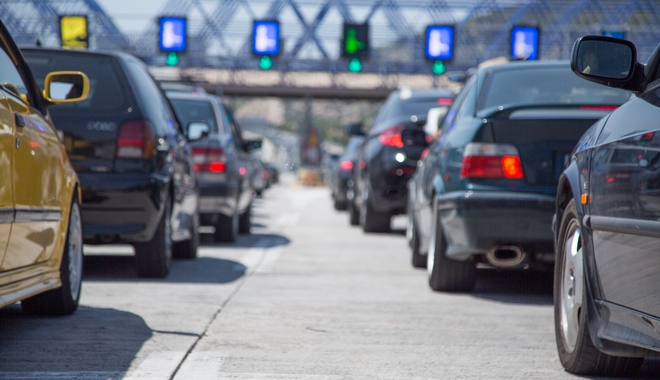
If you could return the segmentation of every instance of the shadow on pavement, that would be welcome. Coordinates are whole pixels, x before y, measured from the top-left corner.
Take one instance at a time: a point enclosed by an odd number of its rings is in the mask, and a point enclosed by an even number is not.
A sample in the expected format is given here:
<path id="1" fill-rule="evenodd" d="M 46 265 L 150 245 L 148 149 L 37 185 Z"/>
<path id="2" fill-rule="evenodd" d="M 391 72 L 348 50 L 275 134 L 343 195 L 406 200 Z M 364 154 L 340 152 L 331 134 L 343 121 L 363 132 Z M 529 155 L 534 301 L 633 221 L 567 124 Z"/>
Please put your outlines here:
<path id="1" fill-rule="evenodd" d="M 478 270 L 476 285 L 474 291 L 470 294 L 475 297 L 499 301 L 504 303 L 549 305 L 553 305 L 553 273 L 528 270 L 514 271 L 483 269 Z"/>
<path id="2" fill-rule="evenodd" d="M 210 283 L 219 284 L 232 282 L 244 276 L 247 269 L 243 264 L 235 261 L 206 257 L 199 257 L 194 260 L 174 260 L 169 276 L 163 279 L 138 279 L 135 269 L 135 256 L 86 256 L 84 266 L 84 281 L 122 281 L 132 280 L 144 282 L 183 283 Z"/>
<path id="3" fill-rule="evenodd" d="M 270 234 L 252 233 L 254 234 L 241 235 L 237 241 L 233 243 L 223 243 L 213 242 L 213 234 L 204 234 L 200 235 L 200 247 L 236 248 L 263 248 L 267 246 L 269 248 L 290 244 L 290 240 L 285 236 L 274 234 Z M 259 245 L 257 247 L 257 241 L 261 241 Z"/>
<path id="4" fill-rule="evenodd" d="M 106 378 L 121 378 L 128 369 L 144 343 L 152 337 L 152 331 L 141 317 L 134 314 L 113 309 L 80 307 L 74 315 L 63 317 L 31 317 L 22 312 L 20 305 L 15 304 L 0 310 L 0 378 L 28 378 L 30 372 L 66 373 L 89 371 L 96 373 L 107 372 Z M 63 378 L 72 378 L 62 373 Z"/>

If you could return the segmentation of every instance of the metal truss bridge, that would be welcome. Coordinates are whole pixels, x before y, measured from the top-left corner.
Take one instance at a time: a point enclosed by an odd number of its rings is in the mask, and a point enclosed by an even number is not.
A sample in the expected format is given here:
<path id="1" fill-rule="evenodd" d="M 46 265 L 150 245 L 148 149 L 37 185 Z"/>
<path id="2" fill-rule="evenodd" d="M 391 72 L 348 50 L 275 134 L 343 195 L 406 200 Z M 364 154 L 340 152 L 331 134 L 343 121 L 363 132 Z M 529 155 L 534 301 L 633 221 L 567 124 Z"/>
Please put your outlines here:
<path id="1" fill-rule="evenodd" d="M 432 76 L 429 63 L 424 60 L 423 32 L 428 24 L 447 24 L 455 26 L 454 61 L 446 63 L 448 70 L 465 69 L 490 58 L 509 55 L 509 30 L 514 25 L 530 25 L 540 27 L 540 59 L 566 59 L 576 37 L 588 34 L 600 34 L 603 29 L 625 31 L 628 39 L 636 43 L 642 60 L 647 58 L 660 40 L 660 2 L 654 0 L 312 0 L 167 0 L 154 18 L 140 34 L 124 34 L 95 0 L 0 0 L 0 16 L 20 44 L 33 44 L 38 40 L 45 46 L 59 46 L 58 16 L 68 14 L 87 14 L 90 24 L 90 48 L 97 50 L 122 50 L 136 55 L 153 67 L 165 66 L 165 56 L 158 51 L 157 16 L 183 16 L 188 18 L 188 49 L 180 64 L 184 70 L 212 69 L 224 73 L 259 70 L 257 60 L 250 53 L 252 19 L 279 19 L 285 50 L 275 61 L 272 71 L 279 72 L 282 86 L 287 72 L 319 72 L 340 75 L 348 71 L 346 63 L 339 58 L 342 22 L 370 23 L 371 58 L 363 64 L 362 74 L 380 75 L 386 88 L 389 75 L 417 75 Z M 236 77 L 231 75 L 229 81 L 237 81 Z"/>

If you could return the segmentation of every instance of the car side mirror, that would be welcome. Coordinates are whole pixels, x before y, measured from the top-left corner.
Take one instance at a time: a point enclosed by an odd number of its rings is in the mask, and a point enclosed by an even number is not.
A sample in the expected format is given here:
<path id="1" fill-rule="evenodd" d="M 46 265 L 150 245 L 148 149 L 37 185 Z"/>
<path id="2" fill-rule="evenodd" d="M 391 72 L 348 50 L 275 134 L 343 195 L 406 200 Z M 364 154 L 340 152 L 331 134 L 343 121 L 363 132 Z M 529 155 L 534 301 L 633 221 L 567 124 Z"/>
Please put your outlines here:
<path id="1" fill-rule="evenodd" d="M 576 40 L 571 55 L 571 69 L 575 74 L 584 79 L 611 87 L 620 88 L 636 91 L 640 91 L 644 89 L 643 66 L 637 60 L 637 54 L 635 45 L 629 41 L 603 36 L 585 36 Z"/>
<path id="2" fill-rule="evenodd" d="M 262 140 L 260 139 L 256 139 L 252 140 L 249 140 L 245 141 L 245 150 L 247 150 L 249 152 L 259 149 L 262 147 Z"/>
<path id="3" fill-rule="evenodd" d="M 57 104 L 78 102 L 84 100 L 88 97 L 90 89 L 89 79 L 84 73 L 76 71 L 63 71 L 59 72 L 52 72 L 46 75 L 44 86 L 44 98 L 51 103 Z"/>
<path id="4" fill-rule="evenodd" d="M 187 129 L 187 138 L 191 141 L 200 139 L 208 135 L 210 131 L 210 126 L 205 122 L 197 121 L 199 122 L 192 122 L 188 124 Z"/>
<path id="5" fill-rule="evenodd" d="M 362 123 L 354 123 L 346 126 L 346 132 L 348 135 L 355 136 L 364 136 L 365 134 L 362 128 Z"/>

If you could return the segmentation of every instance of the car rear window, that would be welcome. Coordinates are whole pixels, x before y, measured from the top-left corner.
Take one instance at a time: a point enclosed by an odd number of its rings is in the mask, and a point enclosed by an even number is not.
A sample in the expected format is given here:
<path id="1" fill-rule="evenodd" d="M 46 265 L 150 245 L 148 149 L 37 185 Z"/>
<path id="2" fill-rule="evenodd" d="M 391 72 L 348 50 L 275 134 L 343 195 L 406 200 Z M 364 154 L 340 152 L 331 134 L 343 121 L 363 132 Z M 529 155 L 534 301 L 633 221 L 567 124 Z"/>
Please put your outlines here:
<path id="1" fill-rule="evenodd" d="M 111 57 L 96 55 L 71 54 L 66 52 L 59 53 L 50 51 L 46 53 L 23 51 L 25 59 L 33 74 L 39 86 L 43 88 L 45 77 L 49 72 L 58 71 L 82 71 L 88 76 L 90 83 L 90 93 L 86 100 L 80 102 L 58 105 L 57 111 L 67 108 L 96 111 L 109 111 L 125 109 L 128 107 L 128 90 L 115 62 Z"/>
<path id="2" fill-rule="evenodd" d="M 183 127 L 187 129 L 187 126 L 192 122 L 197 122 L 201 121 L 206 122 L 209 126 L 211 131 L 217 133 L 218 129 L 215 112 L 210 101 L 203 99 L 198 100 L 180 99 L 170 99 L 170 102 L 177 116 Z"/>
<path id="3" fill-rule="evenodd" d="M 625 103 L 631 96 L 631 92 L 595 84 L 578 77 L 567 68 L 533 68 L 502 71 L 490 73 L 486 81 L 479 101 L 478 110 L 501 106 L 516 105 L 568 105 L 572 104 L 579 105 L 619 105 Z"/>
<path id="4" fill-rule="evenodd" d="M 428 112 L 431 108 L 438 107 L 438 96 L 433 98 L 425 99 L 414 99 L 408 100 L 403 102 L 403 111 L 405 115 L 422 115 L 425 119 Z"/>

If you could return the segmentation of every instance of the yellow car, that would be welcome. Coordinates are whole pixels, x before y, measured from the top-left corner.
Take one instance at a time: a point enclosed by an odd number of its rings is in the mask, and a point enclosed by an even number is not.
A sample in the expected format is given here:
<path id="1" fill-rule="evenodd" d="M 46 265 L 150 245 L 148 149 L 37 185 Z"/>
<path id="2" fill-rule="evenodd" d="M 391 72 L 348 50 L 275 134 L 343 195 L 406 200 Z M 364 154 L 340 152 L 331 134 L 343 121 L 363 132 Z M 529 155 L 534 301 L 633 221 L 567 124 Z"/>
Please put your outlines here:
<path id="1" fill-rule="evenodd" d="M 0 22 L 0 287 L 0 307 L 20 301 L 24 311 L 31 314 L 58 315 L 72 314 L 76 309 L 80 298 L 82 273 L 82 235 L 79 204 L 80 194 L 78 178 L 67 157 L 65 149 L 47 111 L 50 105 L 84 100 L 89 92 L 89 81 L 82 72 L 54 72 L 47 76 L 43 92 L 38 87 L 20 52 L 4 25 Z"/>

